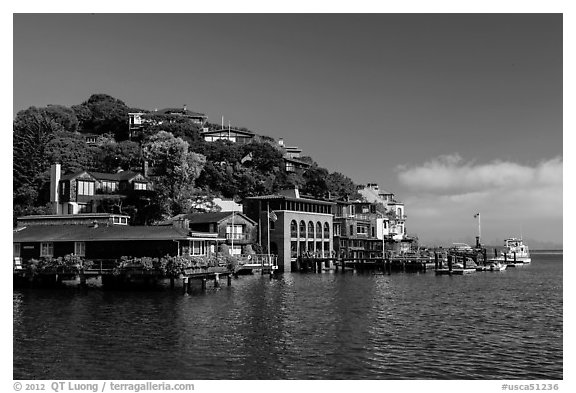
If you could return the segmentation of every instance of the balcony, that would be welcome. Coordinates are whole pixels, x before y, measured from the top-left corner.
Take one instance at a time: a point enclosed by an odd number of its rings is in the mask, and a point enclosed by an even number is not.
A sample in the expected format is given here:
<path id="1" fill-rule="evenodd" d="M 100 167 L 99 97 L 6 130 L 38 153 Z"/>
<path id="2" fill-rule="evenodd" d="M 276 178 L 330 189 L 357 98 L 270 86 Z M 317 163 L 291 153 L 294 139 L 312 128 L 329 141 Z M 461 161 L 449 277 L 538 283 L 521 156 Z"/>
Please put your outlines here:
<path id="1" fill-rule="evenodd" d="M 226 239 L 229 240 L 248 240 L 249 237 L 248 234 L 244 233 L 226 233 Z"/>

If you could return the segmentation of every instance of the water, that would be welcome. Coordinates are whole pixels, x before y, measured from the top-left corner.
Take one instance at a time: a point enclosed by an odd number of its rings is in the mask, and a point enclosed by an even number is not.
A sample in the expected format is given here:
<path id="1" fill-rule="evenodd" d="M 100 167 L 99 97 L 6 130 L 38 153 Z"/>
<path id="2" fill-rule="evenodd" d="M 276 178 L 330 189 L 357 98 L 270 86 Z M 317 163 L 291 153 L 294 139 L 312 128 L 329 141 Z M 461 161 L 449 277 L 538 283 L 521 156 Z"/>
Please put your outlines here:
<path id="1" fill-rule="evenodd" d="M 384 275 L 342 273 L 302 274 L 285 274 L 281 279 L 269 280 L 267 276 L 242 276 L 231 286 L 185 296 L 178 291 L 118 292 L 89 289 L 50 290 L 32 289 L 14 291 L 14 379 L 426 379 L 563 379 L 562 254 L 552 254 L 533 254 L 532 265 L 500 272 L 485 272 L 464 276 L 435 276 L 433 272 Z"/>

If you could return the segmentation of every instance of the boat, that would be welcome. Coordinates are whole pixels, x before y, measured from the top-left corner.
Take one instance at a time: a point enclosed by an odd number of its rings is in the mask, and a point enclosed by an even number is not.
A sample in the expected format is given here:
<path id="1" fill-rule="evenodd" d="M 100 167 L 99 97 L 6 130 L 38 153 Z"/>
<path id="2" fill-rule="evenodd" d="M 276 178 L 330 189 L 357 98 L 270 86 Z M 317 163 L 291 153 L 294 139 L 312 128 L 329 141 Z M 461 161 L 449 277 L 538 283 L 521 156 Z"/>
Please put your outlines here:
<path id="1" fill-rule="evenodd" d="M 487 270 L 494 271 L 505 271 L 508 265 L 505 263 L 498 261 L 492 261 L 487 268 Z"/>
<path id="2" fill-rule="evenodd" d="M 509 238 L 504 240 L 504 250 L 497 256 L 493 258 L 489 259 L 489 262 L 499 263 L 512 266 L 520 266 L 531 263 L 531 258 L 528 246 L 524 244 L 522 238 Z"/>

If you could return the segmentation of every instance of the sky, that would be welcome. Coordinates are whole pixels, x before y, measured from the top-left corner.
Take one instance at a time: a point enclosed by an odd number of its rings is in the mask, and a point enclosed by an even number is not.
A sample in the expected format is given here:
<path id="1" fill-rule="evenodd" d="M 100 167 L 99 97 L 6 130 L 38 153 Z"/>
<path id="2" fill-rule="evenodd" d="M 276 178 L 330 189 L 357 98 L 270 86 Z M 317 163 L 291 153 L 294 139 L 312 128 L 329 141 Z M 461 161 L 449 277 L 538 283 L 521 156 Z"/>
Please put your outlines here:
<path id="1" fill-rule="evenodd" d="M 482 238 L 487 244 L 501 244 L 507 236 L 521 236 L 535 241 L 562 244 L 563 231 L 563 14 L 15 14 L 13 18 L 13 115 L 27 107 L 57 104 L 69 106 L 81 103 L 94 93 L 105 93 L 124 101 L 129 106 L 146 109 L 183 106 L 206 114 L 211 122 L 243 127 L 299 147 L 327 170 L 341 172 L 360 184 L 374 182 L 395 195 L 406 207 L 408 233 L 417 235 L 424 244 L 470 241 L 479 231 L 474 214 L 481 212 Z"/>

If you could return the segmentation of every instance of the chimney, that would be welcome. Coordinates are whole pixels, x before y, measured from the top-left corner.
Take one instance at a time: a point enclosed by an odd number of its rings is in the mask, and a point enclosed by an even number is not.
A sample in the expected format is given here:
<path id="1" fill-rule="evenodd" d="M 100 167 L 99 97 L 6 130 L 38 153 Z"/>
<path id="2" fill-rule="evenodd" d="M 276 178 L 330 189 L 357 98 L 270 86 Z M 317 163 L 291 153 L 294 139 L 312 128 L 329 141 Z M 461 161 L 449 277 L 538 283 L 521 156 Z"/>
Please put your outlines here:
<path id="1" fill-rule="evenodd" d="M 279 145 L 283 147 L 284 146 L 284 142 L 283 138 L 279 138 L 278 143 Z"/>
<path id="2" fill-rule="evenodd" d="M 59 201 L 59 184 L 61 176 L 61 165 L 58 163 L 54 163 L 56 164 L 51 165 L 50 174 L 50 200 L 53 214 L 60 214 L 61 212 L 59 206 L 60 206 Z"/>
<path id="3" fill-rule="evenodd" d="M 147 160 L 144 160 L 142 164 L 142 175 L 147 178 L 148 177 L 149 165 Z"/>

